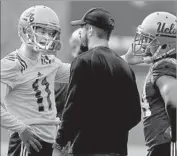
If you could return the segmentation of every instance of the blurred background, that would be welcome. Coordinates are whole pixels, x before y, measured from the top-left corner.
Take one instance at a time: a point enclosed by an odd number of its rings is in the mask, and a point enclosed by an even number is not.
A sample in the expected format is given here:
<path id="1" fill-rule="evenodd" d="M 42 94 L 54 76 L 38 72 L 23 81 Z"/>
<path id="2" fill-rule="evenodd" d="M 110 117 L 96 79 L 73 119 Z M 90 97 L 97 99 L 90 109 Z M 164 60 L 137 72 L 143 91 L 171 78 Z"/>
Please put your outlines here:
<path id="1" fill-rule="evenodd" d="M 17 33 L 17 27 L 19 18 L 22 12 L 31 6 L 40 4 L 45 5 L 51 8 L 56 12 L 59 17 L 62 31 L 62 41 L 63 45 L 61 51 L 56 55 L 64 62 L 72 62 L 71 50 L 68 42 L 71 34 L 73 30 L 78 27 L 70 27 L 70 21 L 74 20 L 79 19 L 83 16 L 86 11 L 93 7 L 104 7 L 111 13 L 115 20 L 115 30 L 114 30 L 110 40 L 110 47 L 116 51 L 120 55 L 125 54 L 131 44 L 136 31 L 137 26 L 141 24 L 142 20 L 149 14 L 156 11 L 166 11 L 171 13 L 176 14 L 176 10 L 177 2 L 173 1 L 70 1 L 66 2 L 62 1 L 23 1 L 19 2 L 11 1 L 1 1 L 1 58 L 16 49 L 18 49 L 21 43 Z M 145 156 L 147 152 L 146 149 L 143 134 L 143 128 L 142 122 L 130 131 L 129 142 L 129 156 Z M 136 75 L 139 92 L 141 95 L 144 80 L 145 76 L 148 71 L 149 67 L 145 65 L 137 65 L 132 67 Z M 7 151 L 8 145 L 8 134 L 7 130 L 1 128 L 1 156 L 5 156 Z"/>

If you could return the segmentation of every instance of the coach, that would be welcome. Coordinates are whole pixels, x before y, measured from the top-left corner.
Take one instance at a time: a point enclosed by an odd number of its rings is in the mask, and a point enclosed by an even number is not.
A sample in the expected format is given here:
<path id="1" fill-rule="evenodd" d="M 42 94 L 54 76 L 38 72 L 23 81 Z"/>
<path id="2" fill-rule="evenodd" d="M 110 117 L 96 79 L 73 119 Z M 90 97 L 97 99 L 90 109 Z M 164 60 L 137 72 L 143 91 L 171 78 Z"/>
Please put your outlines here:
<path id="1" fill-rule="evenodd" d="M 59 129 L 54 149 L 53 156 L 57 156 L 62 155 L 63 150 L 67 143 L 71 141 L 71 144 L 68 152 L 76 156 L 107 156 L 111 155 L 122 156 L 127 156 L 127 150 L 128 134 L 129 130 L 139 123 L 141 116 L 140 101 L 134 73 L 123 59 L 115 55 L 115 52 L 108 47 L 109 38 L 114 27 L 114 22 L 109 12 L 102 8 L 93 8 L 86 12 L 81 20 L 73 21 L 71 25 L 79 25 L 82 29 L 80 35 L 82 43 L 81 46 L 88 47 L 89 50 L 75 58 L 71 66 L 71 72 L 67 100 L 62 118 L 61 126 Z"/>

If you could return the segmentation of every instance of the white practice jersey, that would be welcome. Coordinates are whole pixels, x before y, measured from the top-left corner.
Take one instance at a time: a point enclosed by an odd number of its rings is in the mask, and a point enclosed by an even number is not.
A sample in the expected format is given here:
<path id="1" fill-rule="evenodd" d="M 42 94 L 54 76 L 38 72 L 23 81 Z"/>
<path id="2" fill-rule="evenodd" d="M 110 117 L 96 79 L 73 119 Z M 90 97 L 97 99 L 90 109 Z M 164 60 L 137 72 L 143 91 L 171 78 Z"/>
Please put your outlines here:
<path id="1" fill-rule="evenodd" d="M 38 137 L 47 142 L 53 143 L 55 139 L 59 120 L 56 116 L 57 113 L 56 108 L 54 90 L 54 82 L 64 83 L 68 83 L 69 79 L 70 71 L 70 64 L 62 63 L 59 59 L 52 55 L 41 55 L 35 63 L 23 56 L 18 53 L 18 49 L 5 57 L 1 61 L 1 83 L 7 84 L 11 88 L 8 94 L 4 99 L 4 103 L 8 112 L 27 125 L 30 125 L 33 129 Z"/>

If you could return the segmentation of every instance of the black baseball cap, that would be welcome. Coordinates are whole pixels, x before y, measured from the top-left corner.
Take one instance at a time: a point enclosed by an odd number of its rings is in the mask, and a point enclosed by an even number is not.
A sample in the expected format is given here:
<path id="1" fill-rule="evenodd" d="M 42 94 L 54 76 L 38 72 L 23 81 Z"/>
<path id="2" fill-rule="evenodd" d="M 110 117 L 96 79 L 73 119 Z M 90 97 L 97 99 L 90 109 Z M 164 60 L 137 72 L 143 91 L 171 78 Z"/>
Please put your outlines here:
<path id="1" fill-rule="evenodd" d="M 71 24 L 72 26 L 76 26 L 81 25 L 90 24 L 102 29 L 107 30 L 113 30 L 114 28 L 114 18 L 113 20 L 109 12 L 107 11 L 103 8 L 93 8 L 91 9 L 85 13 L 81 20 L 72 21 Z"/>

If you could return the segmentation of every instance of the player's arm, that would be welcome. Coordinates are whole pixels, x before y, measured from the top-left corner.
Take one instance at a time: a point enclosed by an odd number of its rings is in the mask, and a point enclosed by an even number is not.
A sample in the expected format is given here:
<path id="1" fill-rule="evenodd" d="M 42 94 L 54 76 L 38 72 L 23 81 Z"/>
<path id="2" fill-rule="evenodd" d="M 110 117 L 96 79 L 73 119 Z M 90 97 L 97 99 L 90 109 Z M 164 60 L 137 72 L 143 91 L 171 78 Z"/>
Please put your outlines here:
<path id="1" fill-rule="evenodd" d="M 176 97 L 175 97 L 177 94 L 174 93 L 177 93 L 177 87 L 176 89 L 177 84 L 176 75 L 176 60 L 171 58 L 166 58 L 168 59 L 161 60 L 155 63 L 152 69 L 152 80 L 155 86 L 157 86 L 166 105 L 166 106 L 170 104 L 171 103 L 175 109 L 177 102 Z"/>
<path id="2" fill-rule="evenodd" d="M 55 82 L 62 83 L 68 83 L 69 81 L 70 72 L 70 68 L 71 64 L 67 63 L 64 63 L 60 61 L 60 60 L 56 58 L 56 61 L 59 65 L 56 76 Z"/>
<path id="3" fill-rule="evenodd" d="M 164 101 L 166 106 L 166 110 L 168 114 L 171 123 L 172 131 L 172 140 L 175 141 L 176 141 L 176 111 L 177 101 L 176 97 L 177 93 L 177 89 L 176 70 L 176 59 L 168 58 L 167 59 L 159 61 L 160 63 L 157 62 L 154 66 L 152 72 L 153 70 L 153 76 L 152 80 L 154 81 L 154 85 L 158 88 Z"/>
<path id="4" fill-rule="evenodd" d="M 161 77 L 157 80 L 156 85 L 157 85 L 164 100 L 166 105 L 166 109 L 168 114 L 168 116 L 170 120 L 172 132 L 172 141 L 175 142 L 176 142 L 176 114 L 177 98 L 177 80 L 175 78 L 167 76 L 163 76 Z"/>
<path id="5" fill-rule="evenodd" d="M 20 66 L 18 66 L 18 63 L 14 60 L 16 59 L 9 59 L 8 56 L 1 60 L 1 102 L 1 126 L 7 129 L 17 132 L 21 132 L 26 128 L 25 124 L 20 121 L 14 116 L 9 113 L 5 108 L 5 106 L 4 101 L 6 97 L 9 93 L 10 89 L 14 88 L 16 86 L 17 78 L 18 80 L 18 75 L 20 71 Z"/>
<path id="6" fill-rule="evenodd" d="M 177 81 L 174 77 L 168 76 L 161 76 L 156 82 L 156 84 L 158 87 L 163 98 L 166 105 L 167 106 L 171 105 L 174 108 L 176 108 L 177 104 Z"/>
<path id="7" fill-rule="evenodd" d="M 9 130 L 19 133 L 21 139 L 26 145 L 29 152 L 31 151 L 29 149 L 30 145 L 38 152 L 41 147 L 41 145 L 39 141 L 35 138 L 32 137 L 34 137 L 33 134 L 29 128 L 30 127 L 26 125 L 21 121 L 17 119 L 17 118 L 7 111 L 5 106 L 4 101 L 10 90 L 10 87 L 6 84 L 1 82 L 1 97 L 0 101 L 1 111 L 1 127 L 2 127 Z M 26 143 L 28 139 L 29 143 L 27 145 Z"/>
<path id="8" fill-rule="evenodd" d="M 1 107 L 1 127 L 11 130 L 15 132 L 21 133 L 26 129 L 26 125 L 22 122 L 18 120 L 15 116 L 11 115 L 6 109 L 4 103 L 4 101 L 10 90 L 10 88 L 7 84 L 1 83 L 1 103 L 0 101 Z"/>
<path id="9" fill-rule="evenodd" d="M 8 59 L 8 57 L 1 60 L 1 97 L 0 101 L 1 111 L 1 127 L 11 130 L 15 132 L 18 132 L 21 139 L 24 143 L 26 145 L 28 152 L 30 146 L 37 151 L 41 148 L 41 144 L 40 143 L 35 137 L 30 127 L 26 125 L 21 121 L 19 120 L 14 116 L 6 110 L 5 101 L 6 98 L 8 98 L 9 91 L 12 89 L 12 90 L 16 87 L 18 78 L 20 72 L 20 68 L 19 64 L 14 60 L 16 59 Z"/>

